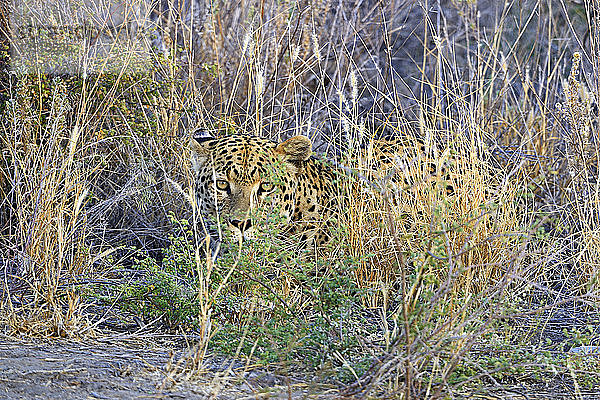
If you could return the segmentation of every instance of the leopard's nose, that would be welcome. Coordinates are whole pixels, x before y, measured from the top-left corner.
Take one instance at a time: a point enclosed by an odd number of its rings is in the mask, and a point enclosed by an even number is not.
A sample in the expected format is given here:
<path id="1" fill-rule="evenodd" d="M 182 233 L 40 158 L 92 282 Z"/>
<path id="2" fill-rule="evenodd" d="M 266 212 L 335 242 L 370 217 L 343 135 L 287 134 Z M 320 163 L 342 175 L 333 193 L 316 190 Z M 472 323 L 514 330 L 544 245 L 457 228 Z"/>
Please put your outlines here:
<path id="1" fill-rule="evenodd" d="M 250 228 L 252 225 L 251 221 L 248 219 L 243 221 L 239 220 L 232 220 L 231 223 L 234 226 L 239 229 L 242 233 L 246 230 Z"/>

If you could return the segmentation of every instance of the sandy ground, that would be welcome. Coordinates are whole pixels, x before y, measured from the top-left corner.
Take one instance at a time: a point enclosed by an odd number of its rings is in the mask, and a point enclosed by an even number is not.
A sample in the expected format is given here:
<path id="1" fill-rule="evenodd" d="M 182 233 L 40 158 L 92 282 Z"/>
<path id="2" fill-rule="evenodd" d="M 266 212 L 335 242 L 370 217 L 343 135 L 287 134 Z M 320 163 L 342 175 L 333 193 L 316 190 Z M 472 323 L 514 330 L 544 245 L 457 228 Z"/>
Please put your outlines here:
<path id="1" fill-rule="evenodd" d="M 165 375 L 161 373 L 169 358 L 168 350 L 131 348 L 96 342 L 79 343 L 62 341 L 42 342 L 25 342 L 3 339 L 0 343 L 0 398 L 13 399 L 111 399 L 174 398 L 196 399 L 205 398 L 205 394 L 200 391 L 196 392 L 191 388 L 184 390 L 159 390 Z"/>

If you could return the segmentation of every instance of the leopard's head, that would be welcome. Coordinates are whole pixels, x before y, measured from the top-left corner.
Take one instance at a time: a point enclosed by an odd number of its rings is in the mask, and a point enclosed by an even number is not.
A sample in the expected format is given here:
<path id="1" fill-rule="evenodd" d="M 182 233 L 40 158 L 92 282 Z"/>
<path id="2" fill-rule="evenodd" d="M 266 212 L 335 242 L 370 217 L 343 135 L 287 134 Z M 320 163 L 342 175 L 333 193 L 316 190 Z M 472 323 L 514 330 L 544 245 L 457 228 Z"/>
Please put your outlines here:
<path id="1" fill-rule="evenodd" d="M 293 212 L 296 200 L 297 177 L 301 171 L 303 163 L 310 157 L 312 144 L 309 138 L 302 136 L 296 136 L 280 143 L 276 143 L 262 138 L 246 135 L 235 135 L 216 138 L 205 132 L 197 132 L 191 142 L 192 152 L 192 164 L 195 175 L 195 188 L 196 198 L 200 211 L 205 215 L 211 215 L 227 225 L 237 239 L 252 237 L 254 228 L 250 218 L 260 206 L 276 207 L 281 217 L 289 222 Z"/>

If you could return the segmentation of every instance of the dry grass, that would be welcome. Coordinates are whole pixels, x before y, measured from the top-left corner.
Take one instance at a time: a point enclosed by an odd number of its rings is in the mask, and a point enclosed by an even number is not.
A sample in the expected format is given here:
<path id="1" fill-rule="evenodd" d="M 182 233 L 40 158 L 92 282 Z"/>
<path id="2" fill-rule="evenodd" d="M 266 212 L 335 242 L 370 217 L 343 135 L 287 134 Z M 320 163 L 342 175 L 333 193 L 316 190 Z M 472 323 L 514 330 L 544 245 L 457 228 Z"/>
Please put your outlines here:
<path id="1" fill-rule="evenodd" d="M 472 1 L 444 7 L 462 23 L 422 10 L 439 2 L 412 7 L 402 1 L 356 8 L 323 0 L 317 3 L 252 1 L 244 6 L 218 1 L 209 11 L 172 11 L 156 27 L 163 51 L 152 60 L 153 75 L 128 71 L 94 74 L 81 80 L 29 74 L 15 76 L 5 104 L 0 137 L 1 250 L 0 265 L 3 276 L 0 308 L 6 332 L 69 337 L 100 334 L 104 318 L 85 310 L 94 300 L 80 297 L 85 284 L 101 281 L 113 285 L 122 284 L 140 251 L 164 264 L 165 249 L 178 238 L 189 240 L 199 307 L 193 349 L 169 370 L 170 381 L 200 375 L 214 338 L 228 326 L 217 312 L 226 300 L 235 303 L 227 318 L 243 334 L 232 354 L 252 360 L 259 351 L 252 335 L 258 321 L 264 328 L 284 311 L 291 320 L 312 323 L 325 312 L 322 294 L 338 272 L 361 294 L 347 301 L 369 316 L 356 327 L 354 316 L 338 321 L 341 327 L 367 332 L 357 347 L 373 361 L 362 373 L 356 370 L 356 354 L 333 352 L 330 361 L 354 376 L 345 393 L 355 396 L 394 394 L 402 398 L 436 398 L 493 373 L 472 349 L 490 344 L 490 335 L 504 335 L 504 343 L 518 343 L 509 336 L 518 330 L 517 318 L 597 298 L 598 213 L 596 113 L 598 89 L 579 77 L 582 70 L 597 78 L 597 37 L 592 35 L 574 42 L 582 28 L 577 11 L 589 17 L 588 31 L 595 31 L 597 4 L 588 1 L 568 9 L 562 2 L 528 3 L 520 14 L 510 2 L 489 22 L 479 21 Z M 223 134 L 233 131 L 264 135 L 276 140 L 301 133 L 313 138 L 316 150 L 354 174 L 339 191 L 346 200 L 338 214 L 343 234 L 317 262 L 289 257 L 287 264 L 269 254 L 294 252 L 289 243 L 266 237 L 264 246 L 235 248 L 230 259 L 217 261 L 201 256 L 206 243 L 190 198 L 191 179 L 187 143 L 192 129 L 202 126 Z M 408 58 L 396 56 L 408 22 L 414 23 L 411 69 L 403 70 Z M 453 375 L 467 364 L 475 370 L 465 382 Z M 191 228 L 169 222 L 169 215 L 192 222 Z M 566 81 L 564 68 L 574 50 L 578 50 Z M 500 325 L 506 319 L 515 322 L 509 329 Z M 322 284 L 312 286 L 311 275 Z"/>
<path id="2" fill-rule="evenodd" d="M 7 222 L 15 224 L 7 228 L 9 235 L 4 241 L 5 249 L 12 250 L 12 259 L 6 259 L 11 272 L 7 278 L 23 290 L 32 293 L 32 299 L 24 303 L 13 302 L 11 297 L 6 297 L 4 306 L 9 310 L 10 325 L 18 332 L 33 332 L 44 335 L 49 334 L 65 336 L 78 331 L 85 325 L 78 296 L 71 289 L 59 294 L 58 290 L 65 278 L 83 274 L 90 265 L 90 256 L 86 248 L 87 228 L 82 206 L 88 194 L 85 182 L 86 174 L 74 160 L 75 150 L 81 146 L 80 129 L 76 126 L 70 129 L 65 124 L 66 100 L 58 88 L 52 95 L 46 127 L 34 126 L 35 111 L 30 104 L 14 104 L 7 111 L 9 124 L 5 125 L 2 136 L 6 159 L 13 161 L 8 173 L 11 192 L 4 202 L 4 207 L 12 207 L 8 214 L 15 217 Z"/>

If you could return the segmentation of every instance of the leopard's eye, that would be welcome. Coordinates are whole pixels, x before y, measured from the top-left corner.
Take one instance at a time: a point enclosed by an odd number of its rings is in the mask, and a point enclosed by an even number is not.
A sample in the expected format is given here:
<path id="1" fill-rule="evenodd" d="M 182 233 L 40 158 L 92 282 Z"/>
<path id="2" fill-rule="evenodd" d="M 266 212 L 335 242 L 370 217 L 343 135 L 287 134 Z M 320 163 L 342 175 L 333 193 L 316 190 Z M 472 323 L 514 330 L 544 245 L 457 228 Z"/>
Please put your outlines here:
<path id="1" fill-rule="evenodd" d="M 269 192 L 273 190 L 274 189 L 274 185 L 272 183 L 268 182 L 262 182 L 260 186 L 260 190 L 263 192 Z"/>
<path id="2" fill-rule="evenodd" d="M 227 181 L 223 180 L 218 180 L 217 179 L 216 184 L 217 189 L 222 190 L 226 190 L 229 188 L 229 184 Z"/>

